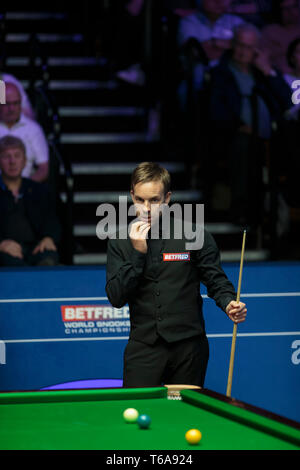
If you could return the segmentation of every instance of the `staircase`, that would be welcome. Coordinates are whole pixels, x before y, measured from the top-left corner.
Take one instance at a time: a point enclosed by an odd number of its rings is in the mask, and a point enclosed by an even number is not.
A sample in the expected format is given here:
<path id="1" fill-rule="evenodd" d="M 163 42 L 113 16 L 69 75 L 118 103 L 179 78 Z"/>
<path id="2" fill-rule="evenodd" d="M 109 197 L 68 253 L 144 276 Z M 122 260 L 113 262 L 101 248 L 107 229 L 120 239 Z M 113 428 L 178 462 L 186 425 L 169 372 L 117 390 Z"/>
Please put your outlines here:
<path id="1" fill-rule="evenodd" d="M 71 162 L 74 181 L 73 194 L 73 228 L 74 242 L 73 265 L 101 264 L 106 262 L 106 240 L 100 240 L 96 235 L 96 226 L 100 219 L 95 215 L 99 204 L 110 203 L 117 207 L 120 194 L 129 197 L 131 171 L 142 161 L 158 161 L 168 168 L 171 174 L 174 191 L 172 201 L 182 203 L 203 203 L 201 189 L 191 189 L 190 176 L 187 170 L 184 152 L 174 152 L 161 140 L 159 132 L 151 132 L 150 117 L 146 89 L 126 84 L 114 78 L 110 72 L 106 57 L 97 56 L 86 37 L 80 22 L 71 18 L 69 13 L 56 8 L 55 11 L 40 12 L 34 11 L 8 11 L 5 16 L 5 71 L 19 78 L 28 90 L 35 70 L 35 83 L 43 82 L 56 105 L 59 121 L 60 148 L 64 159 Z M 241 229 L 211 215 L 207 227 L 213 234 L 222 250 L 222 260 L 227 261 L 240 260 Z M 250 237 L 246 259 L 257 260 L 266 259 L 267 253 L 263 250 L 257 250 Z M 38 52 L 32 57 L 32 34 L 39 43 Z M 66 202 L 67 196 L 61 184 L 61 199 Z"/>

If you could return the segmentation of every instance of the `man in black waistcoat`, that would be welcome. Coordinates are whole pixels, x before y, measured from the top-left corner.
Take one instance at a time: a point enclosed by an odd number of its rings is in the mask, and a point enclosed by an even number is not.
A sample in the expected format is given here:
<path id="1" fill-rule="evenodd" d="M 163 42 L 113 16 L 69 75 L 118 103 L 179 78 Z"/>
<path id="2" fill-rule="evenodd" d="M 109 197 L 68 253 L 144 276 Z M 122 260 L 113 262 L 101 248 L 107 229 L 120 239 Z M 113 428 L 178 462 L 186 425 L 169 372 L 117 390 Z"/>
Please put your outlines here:
<path id="1" fill-rule="evenodd" d="M 220 265 L 219 252 L 213 237 L 204 229 L 204 242 L 202 248 L 187 250 L 185 236 L 178 238 L 176 233 L 175 219 L 171 219 L 169 235 L 159 225 L 159 232 L 155 229 L 160 220 L 159 214 L 162 207 L 169 204 L 171 196 L 170 187 L 170 176 L 167 170 L 155 163 L 143 162 L 133 171 L 131 182 L 131 197 L 137 209 L 138 220 L 130 224 L 128 237 L 120 236 L 109 239 L 107 257 L 107 277 L 106 290 L 108 298 L 113 306 L 119 308 L 128 303 L 130 311 L 130 337 L 124 353 L 123 387 L 144 387 L 159 386 L 163 384 L 185 384 L 203 386 L 209 354 L 202 311 L 202 298 L 200 294 L 200 282 L 206 285 L 208 296 L 213 298 L 218 306 L 236 323 L 244 321 L 247 313 L 245 304 L 236 302 L 236 292 Z M 150 237 L 153 232 L 158 233 L 160 237 Z"/>

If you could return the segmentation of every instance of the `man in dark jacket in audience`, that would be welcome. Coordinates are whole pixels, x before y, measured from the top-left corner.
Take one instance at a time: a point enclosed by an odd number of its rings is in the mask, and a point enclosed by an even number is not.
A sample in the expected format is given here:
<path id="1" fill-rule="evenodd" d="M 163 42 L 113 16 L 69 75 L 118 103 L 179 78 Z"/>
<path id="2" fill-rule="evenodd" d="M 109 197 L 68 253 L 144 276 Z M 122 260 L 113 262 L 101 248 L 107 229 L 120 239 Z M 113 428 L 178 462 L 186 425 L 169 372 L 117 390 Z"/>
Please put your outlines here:
<path id="1" fill-rule="evenodd" d="M 271 138 L 273 121 L 279 122 L 285 110 L 291 106 L 291 93 L 280 73 L 273 68 L 266 55 L 259 49 L 260 35 L 259 31 L 252 25 L 241 25 L 236 30 L 231 54 L 223 58 L 219 65 L 212 70 L 210 86 L 211 90 L 209 110 L 209 117 L 211 125 L 211 142 L 217 142 L 220 151 L 214 149 L 214 155 L 227 153 L 230 185 L 232 201 L 231 213 L 234 222 L 255 224 L 259 222 L 259 213 L 262 206 L 261 192 L 262 178 L 262 169 L 265 163 L 265 145 Z"/>
<path id="2" fill-rule="evenodd" d="M 57 265 L 58 261 L 57 245 L 60 239 L 60 227 L 52 201 L 48 194 L 47 188 L 42 184 L 26 178 L 22 178 L 21 174 L 26 162 L 25 146 L 19 138 L 12 136 L 5 136 L 0 141 L 0 266 L 10 266 Z"/>

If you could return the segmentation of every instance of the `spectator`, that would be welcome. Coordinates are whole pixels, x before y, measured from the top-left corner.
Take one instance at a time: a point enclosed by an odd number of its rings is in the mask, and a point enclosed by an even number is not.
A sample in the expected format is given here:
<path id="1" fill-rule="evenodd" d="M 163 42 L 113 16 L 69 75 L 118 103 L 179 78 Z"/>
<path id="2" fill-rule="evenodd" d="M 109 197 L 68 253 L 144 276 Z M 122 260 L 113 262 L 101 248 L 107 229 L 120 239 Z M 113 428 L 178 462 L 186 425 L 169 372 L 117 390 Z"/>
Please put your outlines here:
<path id="1" fill-rule="evenodd" d="M 11 136 L 5 136 L 0 141 L 0 167 L 1 171 L 0 180 L 0 266 L 54 265 L 58 263 L 57 244 L 60 237 L 60 230 L 58 221 L 46 188 L 43 184 L 22 177 L 22 171 L 26 164 L 26 153 L 25 146 L 19 138 Z"/>
<path id="2" fill-rule="evenodd" d="M 143 15 L 144 9 L 144 0 L 128 0 L 121 2 L 116 13 L 116 24 L 112 25 L 113 32 L 113 36 L 111 40 L 112 46 L 111 56 L 116 63 L 114 66 L 120 68 L 116 73 L 117 78 L 134 85 L 141 86 L 145 85 L 145 73 L 143 69 L 144 52 L 143 48 L 144 40 L 144 30 L 145 24 Z"/>
<path id="3" fill-rule="evenodd" d="M 22 114 L 21 107 L 21 95 L 16 85 L 12 83 L 6 83 L 6 104 L 0 106 L 0 138 L 8 134 L 16 136 L 23 140 L 26 148 L 26 157 L 27 155 L 26 165 L 23 170 L 22 177 L 30 178 L 35 181 L 42 182 L 48 178 L 49 164 L 49 151 L 47 141 L 42 129 L 39 124 Z"/>
<path id="4" fill-rule="evenodd" d="M 283 75 L 288 84 L 292 87 L 293 82 L 296 80 L 300 80 L 300 36 L 299 36 L 289 44 L 287 51 L 287 61 L 289 66 L 291 70 L 291 73 L 287 73 Z"/>
<path id="5" fill-rule="evenodd" d="M 2 80 L 6 83 L 11 83 L 15 84 L 18 89 L 21 96 L 21 109 L 23 114 L 27 117 L 31 119 L 35 119 L 35 114 L 28 96 L 21 82 L 16 78 L 12 75 L 0 72 L 0 80 Z"/>
<path id="6" fill-rule="evenodd" d="M 271 10 L 272 0 L 232 0 L 227 12 L 233 14 L 240 16 L 245 22 L 249 22 L 254 24 L 258 27 L 263 26 L 264 22 L 264 16 L 268 14 Z M 196 4 L 200 9 L 202 5 L 202 0 L 196 0 Z"/>
<path id="7" fill-rule="evenodd" d="M 196 59 L 193 72 L 193 88 L 196 93 L 202 88 L 205 71 L 210 67 L 216 65 L 224 53 L 230 48 L 234 30 L 237 26 L 243 23 L 243 20 L 237 16 L 225 13 L 226 12 L 232 0 L 202 0 L 202 9 L 193 14 L 184 17 L 179 21 L 178 36 L 178 43 L 182 50 L 182 62 L 185 73 L 187 73 L 188 65 L 187 57 L 192 49 Z M 179 85 L 179 98 L 181 106 L 184 109 L 186 105 L 187 89 L 187 81 L 185 80 Z"/>
<path id="8" fill-rule="evenodd" d="M 296 101 L 294 98 L 294 105 L 291 99 L 291 107 L 285 112 L 285 119 L 280 129 L 281 145 L 282 147 L 280 152 L 285 155 L 281 165 L 281 173 L 285 182 L 284 189 L 284 195 L 286 200 L 290 207 L 300 207 L 300 199 L 298 185 L 298 177 L 300 169 L 299 150 L 299 128 L 300 124 L 299 120 L 300 114 L 299 92 L 300 70 L 300 36 L 289 44 L 287 55 L 287 60 L 292 72 L 283 76 L 291 90 L 291 94 L 295 93 Z M 293 84 L 297 80 L 298 84 L 297 89 L 293 89 Z"/>
<path id="9" fill-rule="evenodd" d="M 275 18 L 275 22 L 264 27 L 262 31 L 262 47 L 268 52 L 271 63 L 279 69 L 283 73 L 291 73 L 291 68 L 288 63 L 286 57 L 288 46 L 293 40 L 300 36 L 300 19 L 299 0 L 279 0 L 274 8 L 277 13 Z"/>
<path id="10" fill-rule="evenodd" d="M 178 39 L 180 45 L 183 46 L 191 39 L 196 40 L 202 48 L 204 54 L 209 62 L 214 62 L 220 59 L 225 50 L 230 49 L 234 28 L 244 22 L 240 18 L 234 15 L 228 14 L 226 12 L 232 0 L 202 0 L 202 9 L 181 19 L 179 26 Z"/>
<path id="11" fill-rule="evenodd" d="M 167 10 L 165 11 L 169 10 L 173 12 L 176 16 L 181 17 L 182 17 L 195 13 L 196 9 L 196 2 L 193 0 L 163 0 L 163 7 Z"/>
<path id="12" fill-rule="evenodd" d="M 260 219 L 260 212 L 262 204 L 262 167 L 264 163 L 264 155 L 265 141 L 270 139 L 272 119 L 279 120 L 290 104 L 291 94 L 281 74 L 271 67 L 267 55 L 258 50 L 260 35 L 258 30 L 253 25 L 248 24 L 237 27 L 231 56 L 225 59 L 212 72 L 210 110 L 213 132 L 218 135 L 218 140 L 223 152 L 227 144 L 227 150 L 229 157 L 229 176 L 231 180 L 231 213 L 233 220 L 242 223 L 249 222 L 255 225 Z"/>
<path id="13" fill-rule="evenodd" d="M 272 5 L 272 0 L 233 0 L 229 10 L 230 13 L 238 15 L 243 18 L 245 22 L 249 22 L 255 25 L 259 28 L 263 27 L 265 22 L 265 17 L 270 13 Z"/>
<path id="14" fill-rule="evenodd" d="M 286 73 L 283 75 L 286 82 L 290 88 L 292 95 L 295 93 L 297 99 L 294 101 L 296 101 L 293 105 L 293 95 L 291 101 L 291 106 L 285 113 L 285 117 L 287 121 L 298 121 L 299 119 L 300 106 L 299 99 L 300 67 L 300 37 L 298 37 L 289 44 L 287 52 L 287 60 L 288 64 L 291 69 L 291 73 Z M 298 85 L 295 89 L 293 85 Z"/>

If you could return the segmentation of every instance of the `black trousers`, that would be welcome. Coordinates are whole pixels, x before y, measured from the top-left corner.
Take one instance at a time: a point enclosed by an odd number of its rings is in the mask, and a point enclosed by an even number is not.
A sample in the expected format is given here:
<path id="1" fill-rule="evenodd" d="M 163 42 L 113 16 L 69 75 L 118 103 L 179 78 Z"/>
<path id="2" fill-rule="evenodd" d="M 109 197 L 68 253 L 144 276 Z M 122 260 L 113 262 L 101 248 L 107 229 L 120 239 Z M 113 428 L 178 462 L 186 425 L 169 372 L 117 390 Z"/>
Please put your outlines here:
<path id="1" fill-rule="evenodd" d="M 209 354 L 208 340 L 206 334 L 171 343 L 168 343 L 160 337 L 153 345 L 148 345 L 138 341 L 130 339 L 124 351 L 124 360 L 123 387 L 127 388 L 138 387 L 153 387 L 160 386 L 164 384 L 183 384 L 203 386 L 205 377 Z"/>

